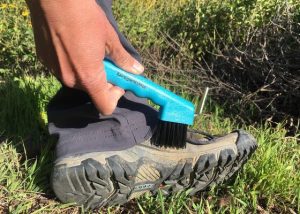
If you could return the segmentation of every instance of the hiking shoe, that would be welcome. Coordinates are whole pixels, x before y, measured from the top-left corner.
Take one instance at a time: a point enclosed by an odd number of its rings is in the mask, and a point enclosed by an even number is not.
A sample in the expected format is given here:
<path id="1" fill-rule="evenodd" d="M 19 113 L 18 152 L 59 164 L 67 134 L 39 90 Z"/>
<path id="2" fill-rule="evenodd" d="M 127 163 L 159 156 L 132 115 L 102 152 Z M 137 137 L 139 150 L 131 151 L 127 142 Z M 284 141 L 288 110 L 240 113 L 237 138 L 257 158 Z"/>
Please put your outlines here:
<path id="1" fill-rule="evenodd" d="M 93 209 L 107 205 L 120 205 L 147 192 L 154 194 L 159 190 L 165 195 L 167 195 L 187 190 L 190 195 L 206 189 L 213 184 L 221 182 L 232 176 L 247 160 L 255 150 L 257 146 L 255 139 L 249 134 L 242 130 L 238 130 L 224 136 L 211 136 L 205 133 L 199 133 L 207 136 L 205 138 L 199 139 L 197 131 L 189 130 L 186 148 L 182 149 L 159 148 L 151 144 L 150 140 L 121 151 L 115 151 L 95 152 L 63 158 L 57 161 L 55 165 L 51 180 L 53 189 L 56 195 L 61 201 L 66 203 L 71 202 Z"/>

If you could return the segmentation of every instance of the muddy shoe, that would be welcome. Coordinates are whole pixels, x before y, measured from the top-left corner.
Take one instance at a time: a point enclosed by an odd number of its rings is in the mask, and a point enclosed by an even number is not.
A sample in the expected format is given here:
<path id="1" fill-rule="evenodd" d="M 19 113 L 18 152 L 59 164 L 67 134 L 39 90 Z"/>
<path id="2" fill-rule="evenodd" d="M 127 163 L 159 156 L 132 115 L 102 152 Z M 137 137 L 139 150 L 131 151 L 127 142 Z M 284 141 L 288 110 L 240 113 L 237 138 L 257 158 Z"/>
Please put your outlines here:
<path id="1" fill-rule="evenodd" d="M 211 185 L 225 180 L 232 176 L 247 160 L 255 150 L 257 146 L 255 139 L 249 134 L 244 131 L 240 130 L 224 136 L 216 137 L 208 135 L 199 141 L 197 131 L 189 131 L 186 149 L 175 149 L 159 148 L 154 146 L 148 141 L 120 151 L 112 151 L 88 153 L 61 159 L 56 162 L 52 176 L 52 183 L 53 189 L 59 199 L 63 202 L 75 202 L 88 208 L 94 208 L 109 205 L 122 204 L 147 192 L 155 194 L 159 189 L 166 195 L 186 190 L 192 195 L 199 191 L 206 189 Z"/>

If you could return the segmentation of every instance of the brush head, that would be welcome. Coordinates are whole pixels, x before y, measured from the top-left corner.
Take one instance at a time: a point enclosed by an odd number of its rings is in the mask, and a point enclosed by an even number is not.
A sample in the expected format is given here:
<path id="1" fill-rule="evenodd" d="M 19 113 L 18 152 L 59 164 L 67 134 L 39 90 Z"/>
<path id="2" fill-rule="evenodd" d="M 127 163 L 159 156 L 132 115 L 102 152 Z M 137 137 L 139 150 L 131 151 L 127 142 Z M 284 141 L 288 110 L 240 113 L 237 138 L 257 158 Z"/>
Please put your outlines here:
<path id="1" fill-rule="evenodd" d="M 195 109 L 193 103 L 190 102 L 157 84 L 142 76 L 133 74 L 120 69 L 111 62 L 104 60 L 105 71 L 108 82 L 109 82 L 126 90 L 132 91 L 136 96 L 150 99 L 154 103 L 160 106 L 160 108 L 158 116 L 161 122 L 158 125 L 152 141 L 154 145 L 161 146 L 179 148 L 184 148 L 186 143 L 187 125 L 193 125 Z"/>
<path id="2" fill-rule="evenodd" d="M 155 131 L 154 134 L 151 139 L 151 143 L 156 146 L 160 147 L 177 148 L 184 148 L 186 147 L 187 129 L 187 125 L 178 123 L 170 122 L 159 120 Z"/>

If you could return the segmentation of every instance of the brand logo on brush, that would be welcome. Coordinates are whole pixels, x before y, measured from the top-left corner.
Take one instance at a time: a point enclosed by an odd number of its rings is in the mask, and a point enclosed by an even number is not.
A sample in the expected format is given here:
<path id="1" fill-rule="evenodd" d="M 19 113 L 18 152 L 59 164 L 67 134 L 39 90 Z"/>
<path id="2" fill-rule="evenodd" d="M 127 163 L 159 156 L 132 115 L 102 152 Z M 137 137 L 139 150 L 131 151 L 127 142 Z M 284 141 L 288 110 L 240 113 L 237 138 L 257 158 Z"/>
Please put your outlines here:
<path id="1" fill-rule="evenodd" d="M 117 75 L 125 80 L 133 83 L 145 89 L 147 87 L 145 85 L 140 82 L 130 78 L 127 76 L 119 72 L 118 71 Z"/>

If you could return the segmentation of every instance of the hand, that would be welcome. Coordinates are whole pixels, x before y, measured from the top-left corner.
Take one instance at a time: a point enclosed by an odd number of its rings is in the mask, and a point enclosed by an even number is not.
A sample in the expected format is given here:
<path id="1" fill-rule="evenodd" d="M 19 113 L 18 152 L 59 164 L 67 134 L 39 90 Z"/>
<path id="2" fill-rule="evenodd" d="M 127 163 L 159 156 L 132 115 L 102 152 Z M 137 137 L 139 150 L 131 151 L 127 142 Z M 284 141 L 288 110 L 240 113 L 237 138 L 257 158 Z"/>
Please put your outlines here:
<path id="1" fill-rule="evenodd" d="M 105 115 L 111 114 L 114 110 L 120 97 L 125 93 L 123 89 L 112 85 L 107 82 L 102 61 L 106 54 L 117 65 L 127 71 L 137 74 L 141 74 L 144 69 L 123 47 L 119 40 L 118 36 L 106 17 L 104 13 L 94 0 L 26 0 L 31 12 L 32 23 L 34 31 L 37 54 L 42 63 L 67 87 L 81 89 L 88 93 L 99 112 Z"/>

